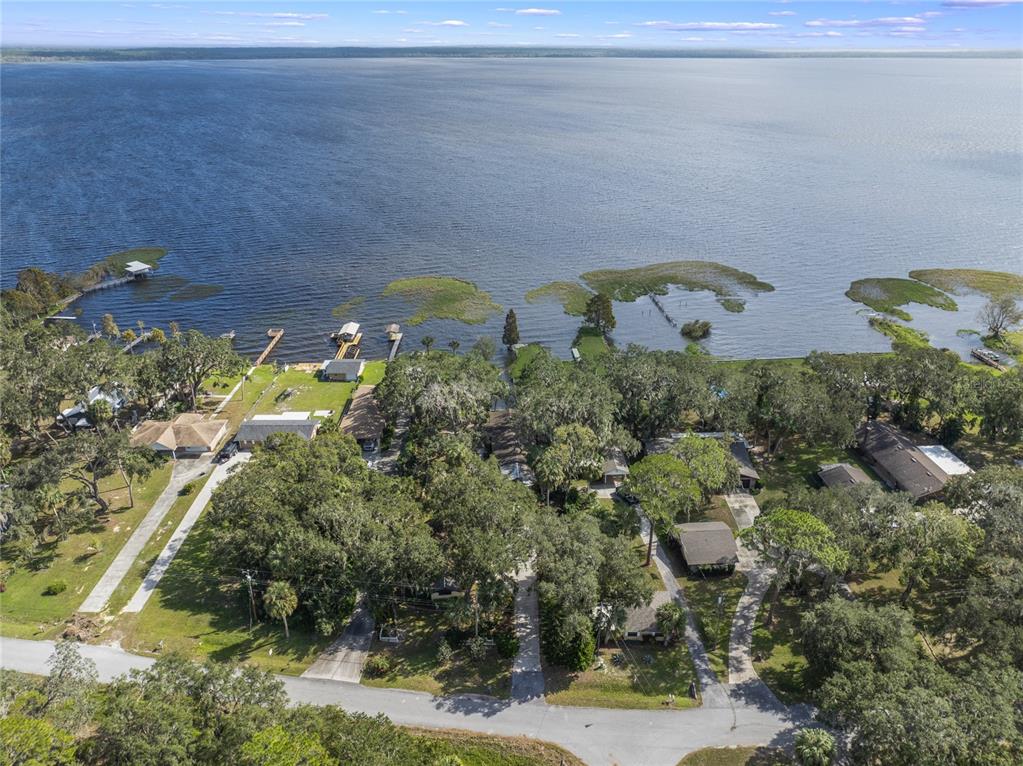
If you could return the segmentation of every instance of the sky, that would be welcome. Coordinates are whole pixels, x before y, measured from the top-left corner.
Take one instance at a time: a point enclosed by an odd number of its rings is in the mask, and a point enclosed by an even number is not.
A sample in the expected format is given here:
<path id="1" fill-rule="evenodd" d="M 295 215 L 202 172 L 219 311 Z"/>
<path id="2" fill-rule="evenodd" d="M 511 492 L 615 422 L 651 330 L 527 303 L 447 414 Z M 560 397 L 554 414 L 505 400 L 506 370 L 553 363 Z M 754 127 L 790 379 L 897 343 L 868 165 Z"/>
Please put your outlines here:
<path id="1" fill-rule="evenodd" d="M 794 0 L 662 2 L 542 0 L 505 4 L 505 0 L 378 2 L 289 2 L 270 0 L 141 2 L 137 0 L 3 1 L 0 39 L 5 46 L 110 47 L 159 46 L 364 46 L 387 47 L 436 46 L 608 46 L 624 48 L 897 49 L 943 48 L 962 49 L 1018 49 L 1023 47 L 1023 0 L 848 0 L 841 2 Z"/>

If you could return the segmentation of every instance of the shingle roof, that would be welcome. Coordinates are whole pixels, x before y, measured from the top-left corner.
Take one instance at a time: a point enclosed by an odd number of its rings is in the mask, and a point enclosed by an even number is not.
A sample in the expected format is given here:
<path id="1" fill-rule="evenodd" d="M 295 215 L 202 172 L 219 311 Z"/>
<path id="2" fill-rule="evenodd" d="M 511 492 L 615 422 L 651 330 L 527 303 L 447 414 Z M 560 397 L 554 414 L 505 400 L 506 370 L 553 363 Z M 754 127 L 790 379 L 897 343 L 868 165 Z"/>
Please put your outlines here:
<path id="1" fill-rule="evenodd" d="M 725 523 L 718 521 L 700 522 L 675 525 L 675 533 L 688 566 L 734 565 L 738 561 L 736 543 L 731 530 Z"/>
<path id="2" fill-rule="evenodd" d="M 830 488 L 870 483 L 871 479 L 862 469 L 857 466 L 846 463 L 821 465 L 817 475 L 826 487 Z"/>
<path id="3" fill-rule="evenodd" d="M 911 494 L 918 499 L 931 495 L 941 490 L 948 481 L 948 476 L 937 464 L 921 451 L 913 441 L 902 432 L 888 424 L 875 421 L 866 421 L 857 432 L 861 451 L 873 461 L 888 475 L 898 488 Z"/>
<path id="4" fill-rule="evenodd" d="M 356 389 L 347 412 L 342 419 L 340 425 L 342 431 L 351 435 L 357 440 L 377 439 L 381 437 L 385 423 L 384 418 L 374 396 L 375 385 L 361 385 Z"/>
<path id="5" fill-rule="evenodd" d="M 759 480 L 759 475 L 754 466 L 746 442 L 740 434 L 727 434 L 723 432 L 695 432 L 691 434 L 703 438 L 723 439 L 728 442 L 729 451 L 739 464 L 741 476 Z M 654 438 L 644 443 L 644 448 L 647 454 L 660 454 L 670 452 L 675 443 L 688 434 L 677 432 L 673 432 L 668 435 Z"/>
<path id="6" fill-rule="evenodd" d="M 671 601 L 671 595 L 665 590 L 655 591 L 650 604 L 646 606 L 629 609 L 626 614 L 623 632 L 645 634 L 654 634 L 661 633 L 657 626 L 656 611 L 660 606 Z"/>
<path id="7" fill-rule="evenodd" d="M 285 420 L 247 420 L 241 424 L 236 437 L 239 442 L 262 442 L 273 433 L 295 433 L 308 440 L 314 437 L 319 426 L 319 422 L 315 420 Z"/>
<path id="8" fill-rule="evenodd" d="M 196 413 L 183 413 L 172 421 L 145 420 L 136 430 L 131 437 L 132 446 L 147 445 L 157 449 L 163 449 L 171 451 L 181 448 L 202 448 L 206 451 L 211 451 L 228 425 L 228 420 L 205 420 Z"/>
<path id="9" fill-rule="evenodd" d="M 324 362 L 321 368 L 324 373 L 333 375 L 342 374 L 354 377 L 361 375 L 365 365 L 365 361 L 361 359 L 332 359 Z"/>

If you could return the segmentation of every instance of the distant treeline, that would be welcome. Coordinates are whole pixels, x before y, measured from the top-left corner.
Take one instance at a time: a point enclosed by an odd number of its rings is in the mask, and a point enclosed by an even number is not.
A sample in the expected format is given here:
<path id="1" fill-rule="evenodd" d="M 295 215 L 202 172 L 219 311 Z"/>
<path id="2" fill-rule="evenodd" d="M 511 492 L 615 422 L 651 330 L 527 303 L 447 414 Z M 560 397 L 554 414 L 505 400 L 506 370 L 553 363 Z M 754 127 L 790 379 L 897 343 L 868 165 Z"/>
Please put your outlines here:
<path id="1" fill-rule="evenodd" d="M 534 48 L 512 47 L 428 47 L 395 48 L 353 47 L 232 47 L 227 48 L 185 47 L 58 49 L 8 48 L 0 58 L 4 62 L 112 61 L 282 59 L 442 57 L 473 58 L 803 58 L 807 57 L 840 58 L 897 57 L 904 58 L 1020 58 L 1021 50 L 988 50 L 966 51 L 936 50 L 912 51 L 861 51 L 721 49 L 646 49 L 562 47 Z"/>

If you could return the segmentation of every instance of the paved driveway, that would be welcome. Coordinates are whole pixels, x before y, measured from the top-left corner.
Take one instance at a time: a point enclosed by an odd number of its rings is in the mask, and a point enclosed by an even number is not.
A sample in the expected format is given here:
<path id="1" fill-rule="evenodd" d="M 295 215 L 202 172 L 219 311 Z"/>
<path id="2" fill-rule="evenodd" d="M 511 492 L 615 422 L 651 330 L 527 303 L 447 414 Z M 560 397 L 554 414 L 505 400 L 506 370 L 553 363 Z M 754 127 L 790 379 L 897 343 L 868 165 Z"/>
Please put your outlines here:
<path id="1" fill-rule="evenodd" d="M 373 617 L 364 606 L 360 606 L 342 633 L 317 659 L 302 675 L 303 678 L 317 678 L 359 684 L 363 670 L 372 641 L 374 626 Z"/>

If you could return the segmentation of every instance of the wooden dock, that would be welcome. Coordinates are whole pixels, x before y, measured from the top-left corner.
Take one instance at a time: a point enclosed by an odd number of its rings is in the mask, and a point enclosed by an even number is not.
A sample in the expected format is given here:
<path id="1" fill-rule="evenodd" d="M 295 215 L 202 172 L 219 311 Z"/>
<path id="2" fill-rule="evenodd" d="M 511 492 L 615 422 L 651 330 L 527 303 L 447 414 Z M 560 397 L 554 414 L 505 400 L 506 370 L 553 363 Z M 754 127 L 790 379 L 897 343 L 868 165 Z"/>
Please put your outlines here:
<path id="1" fill-rule="evenodd" d="M 335 359 L 353 358 L 358 358 L 360 351 L 360 345 L 363 333 L 359 331 L 350 341 L 338 340 L 338 350 Z"/>
<path id="2" fill-rule="evenodd" d="M 1002 364 L 1000 358 L 994 353 L 985 349 L 971 349 L 971 356 L 983 363 L 999 371 L 1003 372 L 1007 370 L 1006 366 Z"/>
<path id="3" fill-rule="evenodd" d="M 389 340 L 390 344 L 390 349 L 387 359 L 388 363 L 394 360 L 398 352 L 399 346 L 403 337 L 403 333 L 399 332 L 392 334 Z"/>
<path id="4" fill-rule="evenodd" d="M 279 342 L 285 333 L 284 328 L 278 329 L 269 328 L 267 334 L 270 338 L 269 343 L 260 355 L 256 359 L 253 366 L 258 367 L 263 363 Z"/>

